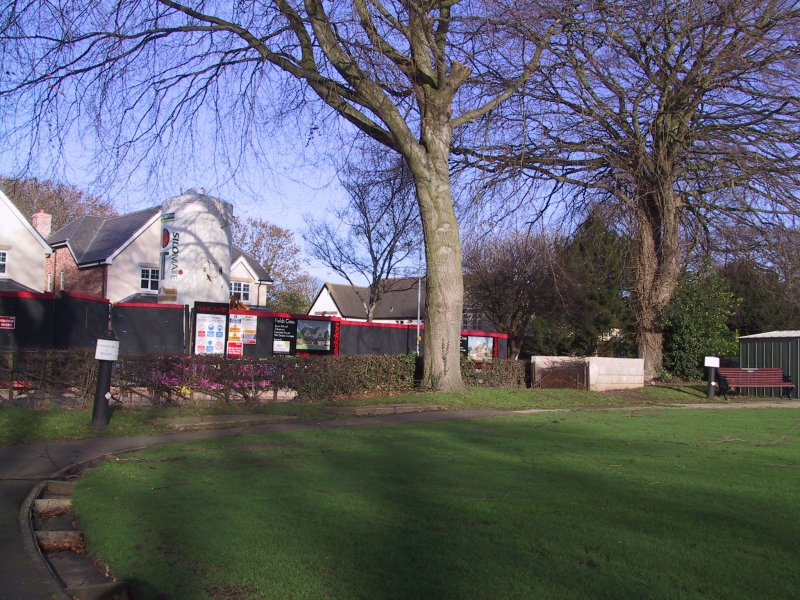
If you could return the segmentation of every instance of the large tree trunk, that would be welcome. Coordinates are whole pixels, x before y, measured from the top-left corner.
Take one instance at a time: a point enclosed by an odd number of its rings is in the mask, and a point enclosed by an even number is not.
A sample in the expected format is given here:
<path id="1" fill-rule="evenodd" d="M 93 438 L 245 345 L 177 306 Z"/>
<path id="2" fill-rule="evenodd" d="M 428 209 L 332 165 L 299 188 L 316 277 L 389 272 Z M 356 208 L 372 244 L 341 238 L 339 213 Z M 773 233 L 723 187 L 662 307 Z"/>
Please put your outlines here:
<path id="1" fill-rule="evenodd" d="M 463 277 L 459 228 L 452 200 L 448 157 L 452 132 L 449 123 L 445 120 L 437 128 L 429 123 L 423 127 L 424 152 L 415 152 L 409 159 L 409 166 L 414 177 L 424 233 L 427 270 L 423 386 L 442 391 L 461 392 L 467 390 L 461 378 L 460 357 L 460 337 L 463 307 Z"/>
<path id="2" fill-rule="evenodd" d="M 644 359 L 645 380 L 652 380 L 660 375 L 663 362 L 663 315 L 671 300 L 680 276 L 680 229 L 678 201 L 669 186 L 662 186 L 659 192 L 653 193 L 644 198 L 638 222 L 638 252 L 636 270 L 634 305 L 637 322 L 637 340 L 639 357 Z"/>

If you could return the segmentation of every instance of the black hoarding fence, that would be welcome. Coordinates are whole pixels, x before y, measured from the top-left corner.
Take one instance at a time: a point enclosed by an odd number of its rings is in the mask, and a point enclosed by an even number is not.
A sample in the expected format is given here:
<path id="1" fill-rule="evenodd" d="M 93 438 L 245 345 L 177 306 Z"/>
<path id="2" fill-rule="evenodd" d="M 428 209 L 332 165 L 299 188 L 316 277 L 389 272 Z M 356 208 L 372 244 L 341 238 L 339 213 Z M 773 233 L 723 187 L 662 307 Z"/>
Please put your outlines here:
<path id="1" fill-rule="evenodd" d="M 417 345 L 416 337 L 417 333 L 417 325 L 409 325 L 385 323 L 352 322 L 342 321 L 338 352 L 342 355 L 364 355 L 368 354 L 387 355 L 410 355 L 416 353 Z M 423 345 L 421 340 L 419 346 L 421 354 Z M 424 327 L 419 334 L 424 335 Z"/>
<path id="2" fill-rule="evenodd" d="M 60 292 L 56 298 L 55 307 L 54 347 L 59 348 L 85 348 L 94 347 L 97 339 L 108 328 L 110 316 L 110 304 L 107 299 L 70 293 Z"/>
<path id="3" fill-rule="evenodd" d="M 136 303 L 118 303 L 111 308 L 111 324 L 120 341 L 120 352 L 132 355 L 156 353 L 171 355 L 185 354 L 187 346 L 187 333 L 188 307 L 183 305 Z"/>
<path id="4" fill-rule="evenodd" d="M 51 348 L 54 344 L 55 300 L 53 294 L 46 294 L 23 292 L 0 292 L 0 349 L 32 348 Z"/>

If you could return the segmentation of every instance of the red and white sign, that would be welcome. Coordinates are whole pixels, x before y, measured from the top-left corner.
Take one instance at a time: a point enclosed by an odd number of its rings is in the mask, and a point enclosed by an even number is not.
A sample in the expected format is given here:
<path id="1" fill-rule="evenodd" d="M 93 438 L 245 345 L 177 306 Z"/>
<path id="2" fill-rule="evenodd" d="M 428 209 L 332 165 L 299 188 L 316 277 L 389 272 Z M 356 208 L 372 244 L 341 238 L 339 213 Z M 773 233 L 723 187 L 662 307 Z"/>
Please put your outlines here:
<path id="1" fill-rule="evenodd" d="M 243 344 L 240 342 L 228 342 L 227 347 L 227 355 L 230 357 L 243 357 Z"/>
<path id="2" fill-rule="evenodd" d="M 11 316 L 0 316 L 0 330 L 11 330 L 15 329 L 15 317 Z"/>

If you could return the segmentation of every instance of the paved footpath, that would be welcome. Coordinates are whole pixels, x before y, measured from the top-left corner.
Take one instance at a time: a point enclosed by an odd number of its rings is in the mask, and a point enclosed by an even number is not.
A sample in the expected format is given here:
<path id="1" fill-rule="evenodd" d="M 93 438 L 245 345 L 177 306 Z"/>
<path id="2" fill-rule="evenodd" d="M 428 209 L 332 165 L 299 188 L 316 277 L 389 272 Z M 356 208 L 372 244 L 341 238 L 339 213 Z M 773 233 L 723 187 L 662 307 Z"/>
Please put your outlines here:
<path id="1" fill-rule="evenodd" d="M 251 434 L 275 432 L 287 432 L 311 429 L 363 428 L 390 425 L 452 421 L 515 414 L 570 412 L 575 409 L 533 409 L 524 411 L 464 410 L 410 413 L 309 423 L 269 424 L 239 428 L 186 432 L 152 436 L 114 437 L 95 438 L 54 443 L 40 443 L 0 448 L 0 600 L 41 600 L 65 598 L 41 560 L 33 561 L 25 550 L 18 517 L 23 501 L 39 479 L 46 478 L 71 465 L 109 454 L 186 441 L 220 438 Z M 674 408 L 703 408 L 714 409 L 737 408 L 800 408 L 800 401 L 678 405 Z M 663 406 L 621 408 L 620 410 L 633 410 L 667 408 Z"/>

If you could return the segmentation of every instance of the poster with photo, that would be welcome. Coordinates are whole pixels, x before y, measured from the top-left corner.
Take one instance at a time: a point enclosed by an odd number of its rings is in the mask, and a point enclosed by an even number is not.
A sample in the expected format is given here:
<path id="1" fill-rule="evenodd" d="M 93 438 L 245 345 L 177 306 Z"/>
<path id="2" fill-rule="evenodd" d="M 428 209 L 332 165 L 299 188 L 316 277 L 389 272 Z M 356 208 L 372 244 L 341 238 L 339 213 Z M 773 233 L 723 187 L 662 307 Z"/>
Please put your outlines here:
<path id="1" fill-rule="evenodd" d="M 222 314 L 210 314 L 198 313 L 196 316 L 196 325 L 195 348 L 196 354 L 224 354 L 225 350 L 225 341 L 226 315 Z"/>
<path id="2" fill-rule="evenodd" d="M 297 336 L 296 349 L 299 351 L 316 351 L 327 352 L 331 350 L 332 324 L 330 321 L 307 320 L 298 320 L 297 325 Z"/>
<path id="3" fill-rule="evenodd" d="M 467 336 L 467 347 L 468 345 L 467 355 L 470 360 L 481 362 L 491 361 L 493 357 L 494 343 L 494 338 L 489 336 Z"/>
<path id="4" fill-rule="evenodd" d="M 295 344 L 297 336 L 298 324 L 296 319 L 275 317 L 274 321 L 273 332 L 273 354 L 282 355 L 288 355 L 293 354 Z"/>

